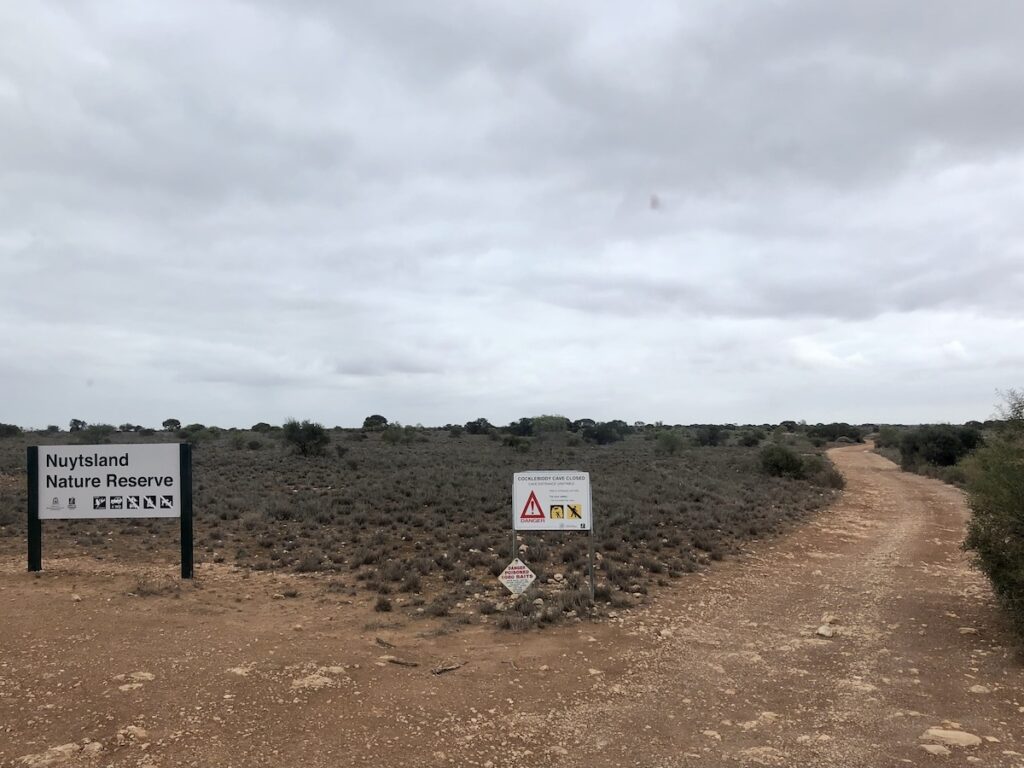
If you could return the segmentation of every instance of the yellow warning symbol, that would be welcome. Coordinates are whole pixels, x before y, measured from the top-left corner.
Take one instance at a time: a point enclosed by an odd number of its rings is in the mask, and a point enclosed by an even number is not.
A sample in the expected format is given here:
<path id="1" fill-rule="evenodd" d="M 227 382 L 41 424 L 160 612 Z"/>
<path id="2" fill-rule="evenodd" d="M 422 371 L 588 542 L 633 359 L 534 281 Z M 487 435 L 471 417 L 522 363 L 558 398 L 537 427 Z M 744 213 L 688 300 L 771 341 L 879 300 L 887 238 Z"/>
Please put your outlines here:
<path id="1" fill-rule="evenodd" d="M 571 520 L 582 520 L 582 505 L 577 503 L 575 504 L 569 504 L 565 505 L 568 513 L 567 518 Z"/>
<path id="2" fill-rule="evenodd" d="M 550 519 L 554 520 L 558 519 L 559 520 L 565 519 L 565 513 L 563 505 L 559 504 L 551 504 L 550 507 Z"/>

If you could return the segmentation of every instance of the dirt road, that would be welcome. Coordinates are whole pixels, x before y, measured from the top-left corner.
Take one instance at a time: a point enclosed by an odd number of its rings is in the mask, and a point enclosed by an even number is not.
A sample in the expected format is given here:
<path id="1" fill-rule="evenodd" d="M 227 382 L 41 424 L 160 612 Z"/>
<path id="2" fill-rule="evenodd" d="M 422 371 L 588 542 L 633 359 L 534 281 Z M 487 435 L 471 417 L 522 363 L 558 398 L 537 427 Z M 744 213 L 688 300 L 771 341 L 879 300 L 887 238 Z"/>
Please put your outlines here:
<path id="1" fill-rule="evenodd" d="M 905 473 L 859 445 L 831 452 L 849 482 L 843 500 L 788 536 L 756 545 L 745 556 L 684 580 L 649 606 L 602 624 L 581 623 L 527 635 L 504 634 L 489 624 L 446 633 L 437 625 L 352 605 L 323 589 L 323 578 L 244 573 L 225 566 L 208 566 L 178 595 L 138 596 L 139 571 L 81 560 L 49 562 L 42 578 L 28 576 L 20 559 L 0 563 L 0 763 L 5 765 L 220 766 L 662 766 L 785 765 L 843 766 L 946 765 L 1024 766 L 1024 672 L 983 580 L 969 568 L 959 547 L 967 514 L 962 495 L 950 486 Z M 432 667 L 462 665 L 437 676 Z M 944 731 L 922 739 L 929 727 Z"/>

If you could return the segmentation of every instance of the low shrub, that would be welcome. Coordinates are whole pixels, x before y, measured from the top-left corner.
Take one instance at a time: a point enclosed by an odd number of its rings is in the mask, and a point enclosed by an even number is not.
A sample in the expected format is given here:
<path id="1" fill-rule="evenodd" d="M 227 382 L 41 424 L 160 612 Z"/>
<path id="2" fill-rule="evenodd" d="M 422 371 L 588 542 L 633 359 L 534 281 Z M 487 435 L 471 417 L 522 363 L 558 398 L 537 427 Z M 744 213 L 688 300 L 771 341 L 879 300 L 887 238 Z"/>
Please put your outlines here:
<path id="1" fill-rule="evenodd" d="M 803 478 L 804 464 L 799 455 L 791 449 L 777 444 L 770 444 L 761 449 L 760 458 L 762 470 L 770 476 L 781 477 L 787 476 L 795 478 Z"/>
<path id="2" fill-rule="evenodd" d="M 836 489 L 843 489 L 846 481 L 842 475 L 827 458 L 820 456 L 807 456 L 802 459 L 802 476 L 812 483 L 824 487 Z"/>
<path id="3" fill-rule="evenodd" d="M 656 433 L 656 451 L 670 455 L 674 455 L 683 450 L 686 445 L 686 441 L 682 434 L 673 430 L 663 430 Z"/>
<path id="4" fill-rule="evenodd" d="M 755 447 L 759 445 L 761 441 L 766 437 L 762 430 L 754 430 L 752 431 L 745 431 L 741 433 L 737 439 L 737 443 L 741 446 L 746 447 Z"/>

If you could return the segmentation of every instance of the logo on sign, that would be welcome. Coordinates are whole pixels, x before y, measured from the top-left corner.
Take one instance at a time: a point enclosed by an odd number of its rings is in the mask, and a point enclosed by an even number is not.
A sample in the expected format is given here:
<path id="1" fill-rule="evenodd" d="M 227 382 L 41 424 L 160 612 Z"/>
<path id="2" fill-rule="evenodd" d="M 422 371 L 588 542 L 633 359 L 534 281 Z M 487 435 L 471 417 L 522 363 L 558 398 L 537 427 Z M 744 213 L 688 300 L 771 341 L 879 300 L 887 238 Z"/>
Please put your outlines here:
<path id="1" fill-rule="evenodd" d="M 73 510 L 77 508 L 76 501 L 76 497 L 69 497 L 68 504 L 68 509 Z"/>
<path id="2" fill-rule="evenodd" d="M 56 511 L 62 509 L 63 507 L 60 502 L 59 497 L 52 497 L 50 504 L 47 505 L 47 509 Z"/>
<path id="3" fill-rule="evenodd" d="M 529 497 L 520 515 L 520 520 L 535 520 L 542 521 L 546 519 L 542 508 L 537 498 L 535 491 L 531 491 Z"/>
<path id="4" fill-rule="evenodd" d="M 107 510 L 107 498 L 104 496 L 93 497 L 93 510 Z"/>
<path id="5" fill-rule="evenodd" d="M 109 496 L 109 508 L 112 510 L 119 510 L 123 509 L 124 503 L 124 496 Z"/>

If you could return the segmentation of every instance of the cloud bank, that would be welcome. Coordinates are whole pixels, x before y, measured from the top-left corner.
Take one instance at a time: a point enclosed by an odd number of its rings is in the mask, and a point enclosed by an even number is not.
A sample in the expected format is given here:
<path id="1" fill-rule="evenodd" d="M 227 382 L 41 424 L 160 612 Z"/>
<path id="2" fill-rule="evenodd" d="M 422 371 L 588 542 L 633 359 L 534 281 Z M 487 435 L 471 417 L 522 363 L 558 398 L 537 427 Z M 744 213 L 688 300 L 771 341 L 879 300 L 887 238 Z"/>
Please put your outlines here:
<path id="1" fill-rule="evenodd" d="M 0 420 L 33 426 L 82 420 L 155 424 L 168 417 L 231 426 L 294 416 L 357 426 L 368 413 L 425 425 L 556 412 L 579 418 L 708 422 L 967 420 L 992 414 L 996 389 L 1024 384 L 1024 217 L 1024 49 L 1018 44 L 1024 11 L 1005 4 L 804 2 L 652 4 L 642 12 L 613 3 L 364 4 L 47 2 L 0 11 L 0 335 Z"/>

